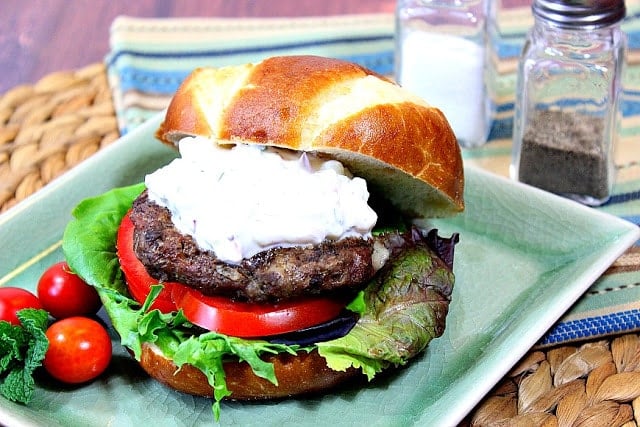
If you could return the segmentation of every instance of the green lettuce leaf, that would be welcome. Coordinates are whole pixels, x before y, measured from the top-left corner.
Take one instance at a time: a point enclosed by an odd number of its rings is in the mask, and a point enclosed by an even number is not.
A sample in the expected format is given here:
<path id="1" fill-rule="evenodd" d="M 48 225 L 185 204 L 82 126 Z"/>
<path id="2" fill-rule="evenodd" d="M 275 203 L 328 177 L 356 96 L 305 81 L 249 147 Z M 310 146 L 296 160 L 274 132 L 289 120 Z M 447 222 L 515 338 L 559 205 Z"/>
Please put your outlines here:
<path id="1" fill-rule="evenodd" d="M 121 335 L 121 344 L 133 351 L 135 359 L 140 360 L 142 342 L 153 343 L 180 368 L 184 364 L 189 364 L 203 371 L 214 391 L 214 400 L 212 408 L 216 421 L 220 415 L 220 401 L 231 394 L 226 385 L 223 361 L 231 355 L 250 364 L 255 374 L 277 384 L 273 365 L 262 360 L 261 354 L 287 352 L 293 354 L 300 350 L 299 346 L 290 346 L 257 340 L 245 340 L 211 332 L 198 335 L 194 335 L 190 324 L 180 311 L 166 314 L 156 310 L 147 310 L 162 288 L 162 285 L 155 285 L 142 307 L 136 301 L 108 289 L 98 289 L 115 330 Z"/>
<path id="2" fill-rule="evenodd" d="M 350 367 L 360 368 L 369 379 L 389 365 L 402 365 L 424 349 L 432 339 L 441 336 L 443 332 L 454 280 L 453 274 L 446 265 L 425 246 L 420 245 L 406 251 L 386 267 L 364 290 L 365 308 L 359 320 L 349 334 L 341 338 L 317 344 L 319 353 L 326 359 L 329 367 L 335 370 L 344 370 Z"/>
<path id="3" fill-rule="evenodd" d="M 119 265 L 116 253 L 116 239 L 118 226 L 134 200 L 144 190 L 144 183 L 131 186 L 114 189 L 99 196 L 83 200 L 75 208 L 72 213 L 75 219 L 69 222 L 64 232 L 62 246 L 65 257 L 72 270 L 90 284 L 96 287 L 102 287 L 115 290 L 120 293 L 126 293 L 126 288 Z"/>

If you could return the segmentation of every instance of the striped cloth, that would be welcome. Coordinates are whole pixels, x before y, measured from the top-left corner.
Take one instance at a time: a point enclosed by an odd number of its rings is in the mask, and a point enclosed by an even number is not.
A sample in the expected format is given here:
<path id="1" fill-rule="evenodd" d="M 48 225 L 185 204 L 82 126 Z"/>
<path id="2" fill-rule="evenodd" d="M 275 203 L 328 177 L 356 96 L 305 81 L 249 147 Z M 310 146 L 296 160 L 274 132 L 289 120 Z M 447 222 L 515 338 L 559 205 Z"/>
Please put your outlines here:
<path id="1" fill-rule="evenodd" d="M 218 18 L 144 19 L 120 17 L 113 22 L 111 30 L 111 50 L 105 59 L 121 133 L 126 133 L 165 107 L 180 83 L 195 66 L 219 66 L 254 62 L 269 56 L 288 54 L 313 54 L 341 58 L 361 64 L 384 75 L 393 76 L 394 48 L 394 17 L 389 14 L 275 19 L 228 19 Z M 540 344 L 547 345 L 612 334 L 640 330 L 640 246 L 634 246 L 617 261 L 585 294 L 569 312 L 549 331 Z M 496 11 L 496 36 L 491 38 L 491 51 L 489 91 L 495 106 L 494 118 L 489 142 L 483 147 L 463 150 L 464 160 L 501 175 L 508 175 L 517 61 L 526 31 L 533 22 L 527 0 L 514 0 Z M 599 209 L 640 224 L 640 149 L 638 138 L 640 128 L 640 0 L 627 0 L 628 17 L 622 25 L 629 38 L 628 64 L 624 77 L 623 135 L 616 154 L 618 177 L 611 201 Z"/>
<path id="2" fill-rule="evenodd" d="M 389 75 L 393 73 L 393 17 L 388 15 L 359 15 L 324 18 L 284 19 L 139 19 L 120 17 L 115 20 L 111 29 L 111 52 L 106 58 L 110 84 L 113 89 L 114 101 L 121 131 L 125 133 L 167 105 L 169 99 L 181 82 L 194 67 L 204 65 L 213 66 L 234 65 L 257 61 L 270 56 L 290 54 L 311 54 L 341 58 L 359 63 L 383 74 Z"/>

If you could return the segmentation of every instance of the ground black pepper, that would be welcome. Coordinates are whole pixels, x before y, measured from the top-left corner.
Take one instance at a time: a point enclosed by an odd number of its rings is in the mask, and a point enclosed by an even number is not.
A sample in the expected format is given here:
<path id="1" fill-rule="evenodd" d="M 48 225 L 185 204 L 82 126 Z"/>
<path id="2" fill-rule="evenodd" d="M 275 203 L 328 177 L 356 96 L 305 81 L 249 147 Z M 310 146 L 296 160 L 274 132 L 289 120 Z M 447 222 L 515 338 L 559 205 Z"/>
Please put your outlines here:
<path id="1" fill-rule="evenodd" d="M 598 201 L 609 197 L 608 149 L 603 146 L 604 136 L 604 120 L 600 118 L 572 112 L 535 110 L 532 119 L 528 121 L 524 130 L 521 148 L 519 168 L 519 180 L 554 193 L 592 197 Z"/>

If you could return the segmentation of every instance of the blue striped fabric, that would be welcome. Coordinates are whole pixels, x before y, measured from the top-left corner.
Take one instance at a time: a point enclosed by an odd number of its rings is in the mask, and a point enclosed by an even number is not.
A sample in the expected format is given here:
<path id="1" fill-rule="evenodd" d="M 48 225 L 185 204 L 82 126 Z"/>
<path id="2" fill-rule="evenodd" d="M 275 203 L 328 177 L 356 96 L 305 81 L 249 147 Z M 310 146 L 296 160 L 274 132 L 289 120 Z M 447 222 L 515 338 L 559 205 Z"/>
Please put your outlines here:
<path id="1" fill-rule="evenodd" d="M 258 61 L 268 56 L 288 54 L 313 54 L 335 57 L 358 63 L 384 75 L 392 76 L 394 65 L 394 20 L 391 14 L 311 18 L 239 20 L 235 19 L 138 19 L 122 17 L 113 22 L 111 36 L 111 51 L 105 59 L 121 132 L 125 133 L 165 107 L 180 83 L 194 67 L 231 65 Z M 640 330 L 640 286 L 632 286 L 640 281 L 640 247 L 636 246 L 626 253 L 593 286 L 590 290 L 542 340 L 541 346 L 621 332 Z M 515 93 L 515 67 L 526 32 L 533 20 L 522 8 L 502 11 L 501 33 L 491 39 L 491 52 L 498 64 L 491 72 L 489 91 L 493 94 L 494 118 L 488 143 L 480 148 L 464 150 L 465 160 L 502 175 L 507 175 L 511 152 L 510 143 Z M 627 0 L 628 16 L 623 27 L 629 38 L 629 62 L 624 82 L 623 133 L 617 161 L 618 177 L 611 200 L 600 209 L 640 224 L 640 149 L 637 145 L 640 132 L 640 63 L 640 14 L 640 0 Z"/>
<path id="2" fill-rule="evenodd" d="M 312 54 L 336 57 L 358 63 L 382 74 L 389 75 L 393 73 L 394 46 L 393 27 L 393 17 L 386 15 L 360 15 L 346 17 L 324 18 L 252 20 L 203 20 L 178 19 L 168 20 L 119 18 L 112 24 L 111 39 L 111 51 L 105 59 L 112 88 L 121 134 L 126 133 L 163 107 L 162 101 L 166 101 L 192 69 L 198 66 L 224 66 L 257 61 L 269 56 L 289 54 Z"/>
<path id="3" fill-rule="evenodd" d="M 623 333 L 636 331 L 637 327 L 640 323 L 640 309 L 634 309 L 620 312 L 615 312 L 610 314 L 571 321 L 561 322 L 552 328 L 541 341 L 540 344 L 544 346 L 549 346 L 570 341 L 576 341 L 589 338 L 596 336 L 606 336 Z"/>
<path id="4" fill-rule="evenodd" d="M 333 39 L 320 39 L 301 42 L 292 42 L 280 44 L 275 44 L 267 46 L 250 46 L 228 49 L 223 48 L 219 49 L 187 51 L 173 51 L 169 50 L 161 52 L 148 52 L 124 49 L 116 52 L 110 56 L 107 62 L 107 66 L 111 66 L 118 62 L 121 56 L 125 55 L 161 59 L 177 59 L 193 57 L 197 58 L 226 57 L 241 54 L 255 54 L 268 52 L 272 55 L 278 51 L 289 51 L 295 49 L 299 49 L 312 48 L 317 46 L 346 45 L 356 45 L 360 43 L 367 43 L 377 41 L 393 42 L 393 34 L 381 34 L 376 36 L 360 37 L 345 37 Z M 376 53 L 377 57 L 381 53 Z"/>
<path id="5" fill-rule="evenodd" d="M 202 51 L 182 53 L 178 52 L 154 53 L 135 51 L 121 51 L 108 60 L 113 68 L 118 64 L 127 64 L 117 66 L 120 91 L 124 92 L 131 91 L 141 91 L 147 93 L 170 95 L 174 93 L 180 84 L 189 73 L 191 69 L 175 69 L 157 70 L 139 66 L 128 65 L 128 62 L 135 62 L 136 58 L 151 58 L 161 60 L 181 60 L 189 58 L 203 59 L 201 58 L 223 57 L 229 54 L 269 52 L 275 56 L 277 48 L 269 49 L 263 48 L 259 50 L 249 49 L 226 51 Z M 376 52 L 371 54 L 362 54 L 354 53 L 349 55 L 336 57 L 360 64 L 383 75 L 392 75 L 394 65 L 394 51 L 390 49 L 385 51 Z M 301 44 L 295 44 L 296 47 L 307 47 L 328 45 L 319 40 L 311 43 Z M 332 43 L 359 42 L 366 43 L 367 39 L 353 40 L 355 39 L 332 41 Z M 377 39 L 392 42 L 392 38 L 388 35 Z M 121 130 L 125 132 L 129 129 L 125 128 Z"/>

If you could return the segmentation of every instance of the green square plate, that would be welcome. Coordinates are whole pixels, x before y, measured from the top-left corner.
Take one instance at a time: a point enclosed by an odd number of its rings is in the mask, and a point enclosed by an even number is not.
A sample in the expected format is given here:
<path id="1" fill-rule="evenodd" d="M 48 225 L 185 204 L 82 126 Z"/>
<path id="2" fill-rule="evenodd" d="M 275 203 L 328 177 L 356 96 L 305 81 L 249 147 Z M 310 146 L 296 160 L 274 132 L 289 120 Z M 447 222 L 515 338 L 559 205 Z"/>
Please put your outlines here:
<path id="1" fill-rule="evenodd" d="M 466 211 L 455 218 L 432 221 L 446 235 L 457 230 L 461 235 L 455 262 L 456 282 L 445 334 L 431 344 L 425 353 L 407 366 L 360 388 L 350 388 L 320 397 L 261 403 L 226 402 L 222 406 L 221 425 L 327 425 L 453 425 L 460 421 L 625 249 L 639 239 L 638 227 L 620 219 L 468 166 L 466 170 Z M 82 199 L 116 187 L 141 181 L 145 174 L 168 162 L 176 154 L 152 138 L 161 118 L 157 116 L 69 172 L 0 217 L 0 284 L 35 289 L 37 279 L 48 265 L 62 259 L 61 237 L 73 207 Z M 147 377 L 114 338 L 115 358 L 105 375 L 88 385 L 67 388 L 42 379 L 31 403 L 25 407 L 0 398 L 0 420 L 7 426 L 41 425 L 54 426 L 128 426 L 137 425 L 172 426 L 213 424 L 210 401 L 173 392 Z"/>

